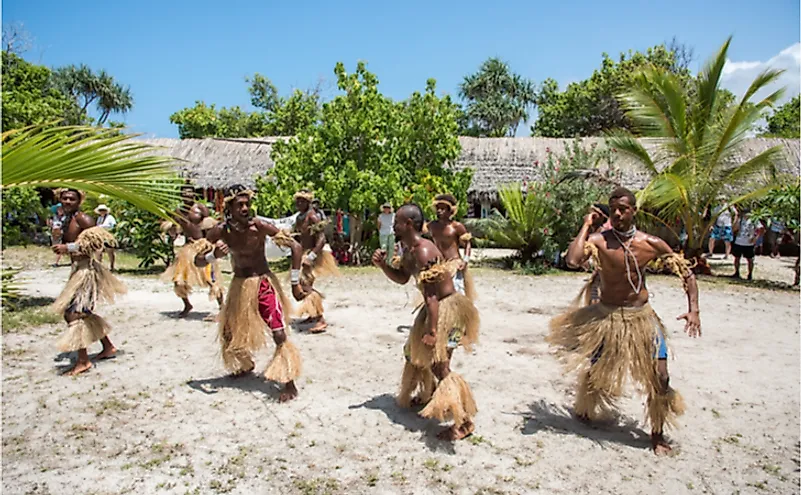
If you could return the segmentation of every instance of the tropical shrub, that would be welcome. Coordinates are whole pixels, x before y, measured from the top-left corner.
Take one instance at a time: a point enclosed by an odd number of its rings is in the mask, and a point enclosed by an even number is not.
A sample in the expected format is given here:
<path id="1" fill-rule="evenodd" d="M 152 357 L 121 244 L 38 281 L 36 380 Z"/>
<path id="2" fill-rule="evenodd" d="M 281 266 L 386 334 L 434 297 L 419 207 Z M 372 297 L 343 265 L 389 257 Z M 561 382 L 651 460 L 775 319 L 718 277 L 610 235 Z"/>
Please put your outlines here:
<path id="1" fill-rule="evenodd" d="M 39 195 L 36 189 L 31 187 L 15 187 L 2 189 L 2 211 L 3 215 L 2 230 L 2 248 L 32 242 L 37 233 L 44 231 L 48 214 L 47 209 L 42 206 Z"/>
<path id="2" fill-rule="evenodd" d="M 163 220 L 159 216 L 130 204 L 122 200 L 111 199 L 107 204 L 118 222 L 113 233 L 120 247 L 132 253 L 140 259 L 139 268 L 146 268 L 160 262 L 167 266 L 174 258 L 173 247 L 171 239 L 161 232 L 160 225 Z"/>

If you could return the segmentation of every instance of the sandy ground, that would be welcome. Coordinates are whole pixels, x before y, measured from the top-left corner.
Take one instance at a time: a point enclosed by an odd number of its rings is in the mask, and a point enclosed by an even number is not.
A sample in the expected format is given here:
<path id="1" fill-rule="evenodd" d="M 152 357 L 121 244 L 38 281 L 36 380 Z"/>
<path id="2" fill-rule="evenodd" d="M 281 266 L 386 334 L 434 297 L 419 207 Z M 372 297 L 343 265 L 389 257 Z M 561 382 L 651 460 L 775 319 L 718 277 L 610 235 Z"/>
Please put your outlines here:
<path id="1" fill-rule="evenodd" d="M 527 277 L 494 270 L 477 270 L 483 336 L 473 355 L 456 352 L 453 366 L 471 384 L 479 406 L 476 435 L 455 445 L 435 440 L 439 425 L 393 404 L 403 363 L 401 348 L 412 320 L 413 289 L 392 284 L 374 270 L 348 270 L 342 278 L 322 281 L 331 328 L 325 335 L 292 333 L 306 364 L 297 401 L 278 405 L 276 389 L 258 375 L 238 380 L 227 379 L 217 355 L 214 324 L 201 321 L 214 307 L 202 292 L 194 295 L 195 311 L 187 321 L 173 319 L 181 305 L 168 287 L 151 277 L 125 278 L 130 293 L 115 305 L 98 309 L 111 322 L 119 355 L 76 379 L 57 376 L 70 361 L 55 352 L 55 340 L 65 325 L 46 326 L 3 335 L 3 411 L 2 488 L 7 494 L 230 493 L 467 493 L 795 493 L 799 484 L 799 292 L 702 282 L 701 306 L 704 337 L 690 340 L 675 319 L 687 306 L 677 278 L 651 278 L 652 302 L 667 324 L 675 359 L 670 361 L 672 385 L 683 393 L 689 409 L 672 437 L 679 454 L 659 460 L 650 453 L 641 397 L 633 392 L 622 401 L 620 423 L 593 429 L 575 422 L 570 415 L 575 377 L 564 374 L 544 341 L 548 319 L 566 305 L 581 288 L 582 275 Z M 68 275 L 67 267 L 26 272 L 29 295 L 56 297 Z M 266 367 L 273 346 L 258 354 L 257 370 Z"/>

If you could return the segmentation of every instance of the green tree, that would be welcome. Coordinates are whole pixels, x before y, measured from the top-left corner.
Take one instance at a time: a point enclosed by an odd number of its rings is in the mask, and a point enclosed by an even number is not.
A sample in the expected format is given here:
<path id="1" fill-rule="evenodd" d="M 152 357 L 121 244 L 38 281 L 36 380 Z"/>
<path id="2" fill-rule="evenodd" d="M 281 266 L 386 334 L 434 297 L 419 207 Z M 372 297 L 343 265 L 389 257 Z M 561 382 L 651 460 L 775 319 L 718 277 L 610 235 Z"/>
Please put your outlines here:
<path id="1" fill-rule="evenodd" d="M 102 126 L 108 119 L 112 113 L 119 114 L 125 114 L 133 108 L 133 98 L 129 88 L 119 83 L 110 75 L 103 70 L 96 72 L 87 66 L 83 64 L 78 66 L 72 65 L 62 67 L 55 70 L 53 75 L 55 84 L 66 94 L 70 95 L 83 112 L 87 112 L 90 106 L 94 103 L 98 114 L 97 123 Z"/>
<path id="2" fill-rule="evenodd" d="M 368 71 L 365 64 L 360 62 L 354 73 L 347 73 L 342 63 L 337 64 L 335 70 L 339 88 L 344 94 L 324 104 L 319 124 L 305 129 L 289 142 L 277 142 L 272 150 L 276 166 L 257 181 L 259 192 L 257 203 L 259 212 L 266 215 L 281 216 L 292 209 L 292 194 L 300 188 L 311 187 L 324 205 L 353 212 L 375 209 L 383 202 L 390 201 L 396 205 L 412 199 L 428 210 L 434 195 L 447 191 L 464 201 L 473 174 L 470 170 L 456 171 L 448 165 L 458 157 L 460 150 L 457 134 L 456 108 L 449 97 L 436 97 L 434 80 L 428 80 L 425 92 L 416 92 L 408 100 L 397 103 L 380 93 L 376 76 Z"/>
<path id="3" fill-rule="evenodd" d="M 613 60 L 608 54 L 603 53 L 601 67 L 593 72 L 591 77 L 583 81 L 569 84 L 564 91 L 559 91 L 557 82 L 551 78 L 543 81 L 537 100 L 538 113 L 536 123 L 530 128 L 533 136 L 565 138 L 600 135 L 605 131 L 617 128 L 632 129 L 631 123 L 620 106 L 616 96 L 632 84 L 634 75 L 641 69 L 648 67 L 663 69 L 672 73 L 682 88 L 687 88 L 691 79 L 691 75 L 686 65 L 687 49 L 682 48 L 674 41 L 671 49 L 663 44 L 647 49 L 645 53 L 635 52 L 621 53 L 617 61 Z M 676 53 L 680 49 L 683 59 L 677 58 Z"/>
<path id="4" fill-rule="evenodd" d="M 459 88 L 459 94 L 466 104 L 462 119 L 466 135 L 497 137 L 506 136 L 514 136 L 520 123 L 526 121 L 535 103 L 536 95 L 534 83 L 520 75 L 512 72 L 508 64 L 497 58 L 490 58 L 484 62 L 476 73 L 465 76 Z"/>
<path id="5" fill-rule="evenodd" d="M 177 111 L 170 116 L 170 122 L 178 126 L 179 135 L 182 139 L 214 137 L 221 138 L 236 138 L 270 136 L 292 136 L 318 121 L 320 114 L 319 94 L 315 91 L 305 91 L 295 90 L 289 98 L 284 98 L 279 95 L 277 87 L 263 75 L 257 73 L 245 79 L 249 84 L 248 91 L 251 98 L 251 104 L 260 110 L 252 112 L 242 110 L 239 106 L 217 109 L 214 104 L 208 105 L 201 101 L 196 101 L 194 106 Z"/>
<path id="6" fill-rule="evenodd" d="M 781 157 L 781 146 L 773 147 L 744 162 L 733 162 L 741 145 L 766 108 L 775 104 L 784 90 L 777 91 L 755 103 L 751 102 L 754 94 L 777 80 L 782 71 L 767 70 L 757 76 L 741 99 L 735 104 L 727 106 L 721 97 L 720 80 L 731 38 L 730 37 L 694 80 L 693 101 L 688 105 L 680 77 L 667 71 L 651 67 L 639 72 L 631 88 L 621 96 L 621 103 L 636 130 L 645 135 L 664 138 L 655 156 L 650 155 L 632 133 L 622 130 L 611 134 L 609 145 L 636 160 L 653 177 L 638 198 L 639 204 L 656 212 L 658 219 L 670 228 L 675 218 L 679 218 L 687 233 L 685 256 L 700 257 L 705 234 L 718 215 L 706 216 L 719 197 L 737 191 L 727 203 L 734 205 L 750 201 L 764 194 L 770 187 L 751 183 L 759 173 L 771 169 Z M 656 166 L 658 162 L 667 164 L 663 168 Z"/>
<path id="7" fill-rule="evenodd" d="M 79 124 L 87 121 L 86 114 L 71 98 L 56 87 L 51 70 L 44 66 L 31 64 L 17 55 L 2 51 L 2 72 L 3 76 L 2 95 L 2 130 L 16 129 L 37 124 L 55 122 L 63 124 Z"/>
<path id="8" fill-rule="evenodd" d="M 761 136 L 766 137 L 797 138 L 801 137 L 801 96 L 797 96 L 780 107 L 771 115 L 767 119 L 767 129 Z"/>

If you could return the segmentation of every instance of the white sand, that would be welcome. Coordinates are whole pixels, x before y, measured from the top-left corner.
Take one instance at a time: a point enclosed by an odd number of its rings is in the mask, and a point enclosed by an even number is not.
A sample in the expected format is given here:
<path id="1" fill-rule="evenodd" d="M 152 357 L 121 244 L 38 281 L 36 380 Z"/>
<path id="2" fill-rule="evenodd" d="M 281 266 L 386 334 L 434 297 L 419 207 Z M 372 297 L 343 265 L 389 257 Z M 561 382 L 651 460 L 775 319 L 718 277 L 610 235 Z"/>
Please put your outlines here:
<path id="1" fill-rule="evenodd" d="M 676 359 L 669 362 L 673 386 L 682 392 L 689 408 L 680 429 L 669 434 L 680 452 L 674 458 L 656 459 L 649 450 L 641 397 L 635 394 L 621 401 L 621 425 L 596 429 L 583 426 L 569 416 L 575 377 L 565 376 L 544 341 L 549 318 L 575 297 L 584 277 L 573 275 L 534 278 L 487 270 L 477 272 L 482 318 L 481 343 L 472 357 L 457 350 L 453 366 L 471 384 L 479 406 L 476 436 L 453 445 L 434 440 L 440 425 L 394 406 L 402 365 L 403 325 L 411 325 L 413 289 L 392 284 L 376 271 L 362 270 L 322 282 L 331 330 L 325 335 L 292 334 L 305 361 L 299 399 L 287 405 L 276 403 L 276 390 L 259 376 L 237 380 L 226 378 L 217 354 L 214 325 L 200 320 L 215 307 L 202 292 L 193 296 L 196 312 L 186 321 L 171 318 L 181 307 L 169 288 L 152 278 L 125 278 L 131 292 L 113 307 L 98 308 L 114 327 L 112 339 L 122 352 L 79 378 L 60 377 L 54 344 L 63 324 L 3 335 L 3 493 L 242 493 L 794 493 L 799 486 L 799 292 L 774 291 L 717 283 L 701 283 L 702 339 L 688 339 L 675 317 L 687 308 L 677 278 L 651 278 L 652 303 L 667 324 Z M 68 268 L 27 272 L 31 295 L 55 297 L 62 288 Z M 258 354 L 257 371 L 266 367 L 273 346 Z"/>

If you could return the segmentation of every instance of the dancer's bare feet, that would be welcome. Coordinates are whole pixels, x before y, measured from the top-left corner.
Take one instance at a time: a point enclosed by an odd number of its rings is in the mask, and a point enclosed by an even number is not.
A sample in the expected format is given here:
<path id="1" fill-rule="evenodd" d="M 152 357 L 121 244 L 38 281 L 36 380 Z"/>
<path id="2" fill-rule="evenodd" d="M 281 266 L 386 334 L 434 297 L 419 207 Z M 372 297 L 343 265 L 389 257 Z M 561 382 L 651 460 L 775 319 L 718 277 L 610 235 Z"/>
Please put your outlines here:
<path id="1" fill-rule="evenodd" d="M 672 449 L 665 439 L 662 433 L 651 433 L 651 444 L 655 455 L 660 456 L 667 456 L 672 455 Z"/>
<path id="2" fill-rule="evenodd" d="M 418 407 L 425 406 L 429 401 L 430 403 L 430 397 L 429 399 L 425 401 L 419 397 L 413 397 L 410 403 L 410 407 Z"/>
<path id="3" fill-rule="evenodd" d="M 454 441 L 466 438 L 474 432 L 476 426 L 471 421 L 467 421 L 459 427 L 455 425 L 445 429 L 438 434 L 438 439 L 446 441 Z"/>
<path id="4" fill-rule="evenodd" d="M 292 400 L 296 398 L 298 394 L 298 391 L 293 381 L 289 381 L 285 386 L 283 391 L 279 397 L 279 402 L 284 403 Z"/>
<path id="5" fill-rule="evenodd" d="M 193 308 L 193 306 L 187 302 L 186 301 L 184 309 L 179 313 L 177 317 L 180 318 L 184 318 L 190 313 Z"/>
<path id="6" fill-rule="evenodd" d="M 308 329 L 308 332 L 314 334 L 321 333 L 325 332 L 328 326 L 327 322 L 321 317 L 320 318 L 315 324 L 315 325 Z"/>
<path id="7" fill-rule="evenodd" d="M 89 370 L 93 367 L 92 363 L 89 361 L 82 362 L 79 360 L 73 368 L 69 370 L 64 373 L 65 376 L 75 376 Z"/>
<path id="8" fill-rule="evenodd" d="M 108 346 L 105 346 L 99 354 L 95 356 L 94 360 L 100 360 L 109 359 L 115 356 L 117 349 L 112 345 Z"/>
<path id="9" fill-rule="evenodd" d="M 252 373 L 254 367 L 245 370 L 241 370 L 237 372 L 229 374 L 231 378 L 241 378 L 248 375 Z"/>

